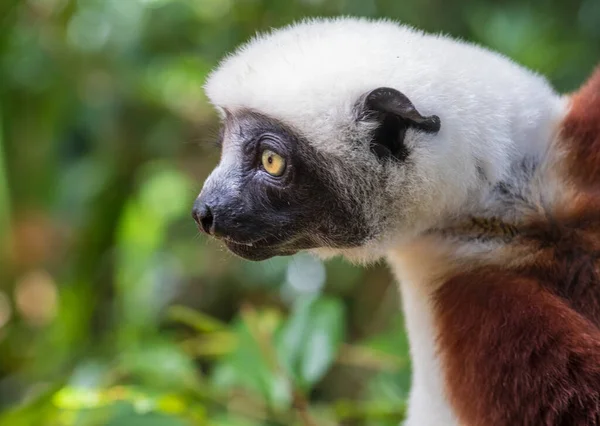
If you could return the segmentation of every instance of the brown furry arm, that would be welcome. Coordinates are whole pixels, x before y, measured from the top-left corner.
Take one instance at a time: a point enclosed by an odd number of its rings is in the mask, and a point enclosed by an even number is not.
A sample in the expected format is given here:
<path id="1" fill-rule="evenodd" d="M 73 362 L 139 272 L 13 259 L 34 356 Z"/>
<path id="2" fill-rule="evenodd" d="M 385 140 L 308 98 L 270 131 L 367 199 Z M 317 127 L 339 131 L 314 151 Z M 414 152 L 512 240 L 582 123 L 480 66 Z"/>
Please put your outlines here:
<path id="1" fill-rule="evenodd" d="M 446 371 L 448 396 L 461 420 L 468 426 L 487 426 L 600 425 L 600 333 L 595 325 L 571 308 L 568 302 L 552 294 L 536 280 L 492 269 L 482 271 L 455 276 L 439 289 L 435 297 L 439 327 L 439 347 L 443 367 Z"/>

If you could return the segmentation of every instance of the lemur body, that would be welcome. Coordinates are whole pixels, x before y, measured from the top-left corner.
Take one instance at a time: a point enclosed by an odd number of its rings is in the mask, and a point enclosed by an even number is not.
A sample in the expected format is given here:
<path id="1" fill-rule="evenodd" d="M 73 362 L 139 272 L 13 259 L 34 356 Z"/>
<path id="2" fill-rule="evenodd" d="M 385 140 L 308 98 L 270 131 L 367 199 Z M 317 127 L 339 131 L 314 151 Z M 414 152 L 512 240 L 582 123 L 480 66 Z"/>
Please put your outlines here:
<path id="1" fill-rule="evenodd" d="M 413 358 L 413 380 L 407 425 L 600 425 L 600 285 L 596 260 L 600 253 L 600 193 L 596 187 L 600 173 L 600 72 L 574 96 L 559 96 L 541 77 L 490 51 L 443 37 L 428 35 L 388 22 L 351 19 L 307 21 L 254 39 L 223 61 L 207 82 L 206 93 L 224 119 L 222 160 L 206 182 L 193 212 L 202 230 L 224 240 L 231 252 L 255 261 L 308 249 L 324 257 L 341 254 L 354 261 L 387 259 L 399 281 Z"/>

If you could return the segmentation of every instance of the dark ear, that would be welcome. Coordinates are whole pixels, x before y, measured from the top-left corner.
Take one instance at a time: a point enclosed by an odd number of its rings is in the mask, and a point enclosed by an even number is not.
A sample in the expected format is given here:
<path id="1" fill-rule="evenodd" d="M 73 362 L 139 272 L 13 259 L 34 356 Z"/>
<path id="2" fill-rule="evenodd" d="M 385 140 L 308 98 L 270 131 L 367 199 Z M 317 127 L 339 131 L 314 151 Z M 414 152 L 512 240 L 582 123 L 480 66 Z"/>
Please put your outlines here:
<path id="1" fill-rule="evenodd" d="M 409 99 L 402 93 L 392 88 L 380 87 L 364 95 L 361 100 L 359 119 L 377 120 L 380 124 L 375 132 L 371 144 L 371 150 L 380 158 L 391 156 L 401 160 L 405 159 L 409 154 L 404 142 L 405 133 L 408 128 L 414 128 L 425 132 L 436 133 L 440 130 L 440 119 L 437 115 L 424 116 L 419 113 Z"/>

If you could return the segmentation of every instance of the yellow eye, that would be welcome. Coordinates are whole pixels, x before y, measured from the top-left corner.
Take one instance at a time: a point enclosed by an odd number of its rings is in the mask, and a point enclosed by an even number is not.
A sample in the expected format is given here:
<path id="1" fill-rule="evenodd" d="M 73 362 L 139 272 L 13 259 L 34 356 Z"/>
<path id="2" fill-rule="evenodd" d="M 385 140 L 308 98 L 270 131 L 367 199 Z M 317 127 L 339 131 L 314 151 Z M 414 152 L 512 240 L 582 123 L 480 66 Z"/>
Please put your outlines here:
<path id="1" fill-rule="evenodd" d="M 273 176 L 277 177 L 282 175 L 285 170 L 286 164 L 285 159 L 279 155 L 274 152 L 269 150 L 263 151 L 261 161 L 262 161 L 262 165 L 266 172 Z"/>

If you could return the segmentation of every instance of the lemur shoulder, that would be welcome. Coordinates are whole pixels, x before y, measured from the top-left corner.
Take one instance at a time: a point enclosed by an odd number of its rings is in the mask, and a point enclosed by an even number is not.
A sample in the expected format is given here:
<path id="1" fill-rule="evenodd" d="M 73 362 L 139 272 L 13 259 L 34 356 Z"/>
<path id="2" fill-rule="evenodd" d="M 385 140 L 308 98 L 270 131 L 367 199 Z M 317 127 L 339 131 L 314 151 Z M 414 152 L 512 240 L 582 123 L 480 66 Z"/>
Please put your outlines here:
<path id="1" fill-rule="evenodd" d="M 205 92 L 223 119 L 221 160 L 204 185 L 192 212 L 201 230 L 223 241 L 233 253 L 253 261 L 308 250 L 325 257 L 339 255 L 360 263 L 386 258 L 399 282 L 413 360 L 413 383 L 409 403 L 407 426 L 460 425 L 600 425 L 600 280 L 597 275 L 600 247 L 600 70 L 575 94 L 558 95 L 542 77 L 489 50 L 443 36 L 428 34 L 388 21 L 343 18 L 310 20 L 257 36 L 224 59 L 208 78 Z"/>

